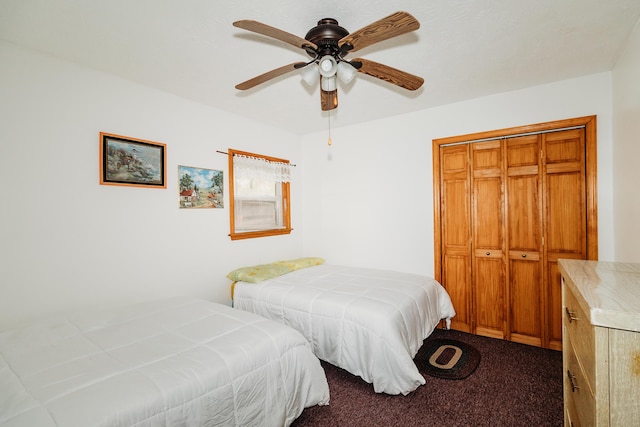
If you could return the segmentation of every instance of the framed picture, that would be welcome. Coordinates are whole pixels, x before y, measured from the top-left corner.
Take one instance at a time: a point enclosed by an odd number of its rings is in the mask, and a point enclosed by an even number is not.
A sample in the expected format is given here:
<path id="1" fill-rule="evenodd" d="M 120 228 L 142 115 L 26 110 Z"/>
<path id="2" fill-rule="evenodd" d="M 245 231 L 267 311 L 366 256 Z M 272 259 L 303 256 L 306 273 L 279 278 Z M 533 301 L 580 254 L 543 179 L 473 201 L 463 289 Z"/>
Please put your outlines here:
<path id="1" fill-rule="evenodd" d="M 101 132 L 100 137 L 100 185 L 134 186 L 147 187 L 166 188 L 166 144 Z"/>
<path id="2" fill-rule="evenodd" d="M 224 208 L 223 185 L 223 172 L 218 170 L 205 169 L 186 166 L 178 166 L 179 182 L 179 207 L 183 209 L 204 208 Z"/>

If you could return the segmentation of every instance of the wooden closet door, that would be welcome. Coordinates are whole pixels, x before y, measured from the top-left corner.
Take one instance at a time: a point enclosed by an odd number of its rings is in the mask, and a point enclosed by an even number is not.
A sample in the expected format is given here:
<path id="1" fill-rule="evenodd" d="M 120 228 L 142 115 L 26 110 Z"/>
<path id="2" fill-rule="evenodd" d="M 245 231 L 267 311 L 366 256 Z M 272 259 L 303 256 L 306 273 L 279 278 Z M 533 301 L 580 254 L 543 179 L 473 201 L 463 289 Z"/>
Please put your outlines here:
<path id="1" fill-rule="evenodd" d="M 440 206 L 441 218 L 441 239 L 442 267 L 441 280 L 451 298 L 456 314 L 452 321 L 451 328 L 466 332 L 472 332 L 471 282 L 470 201 L 469 168 L 469 145 L 459 145 L 440 148 L 440 186 L 441 202 Z"/>
<path id="2" fill-rule="evenodd" d="M 541 158 L 540 135 L 530 135 L 506 139 L 506 180 L 507 206 L 506 210 L 507 224 L 508 269 L 509 317 L 510 340 L 536 346 L 542 346 L 544 327 L 544 314 L 545 296 L 543 280 L 542 243 L 542 184 L 540 176 L 540 162 Z"/>
<path id="3" fill-rule="evenodd" d="M 503 156 L 501 140 L 471 144 L 472 192 L 472 299 L 475 324 L 474 333 L 504 339 L 506 330 L 505 317 L 505 270 L 504 247 L 504 205 L 503 182 Z"/>
<path id="4" fill-rule="evenodd" d="M 546 265 L 546 274 L 544 278 L 547 300 L 545 317 L 547 328 L 545 347 L 561 350 L 562 346 L 562 321 L 561 276 L 558 269 L 558 258 L 581 259 L 588 259 L 587 247 L 587 212 L 585 158 L 585 129 L 574 129 L 543 134 L 544 171 L 543 176 L 545 189 L 544 198 L 545 245 L 544 254 Z"/>
<path id="5" fill-rule="evenodd" d="M 598 260 L 597 193 L 597 145 L 596 116 L 583 117 L 433 140 L 434 183 L 435 275 L 451 295 L 457 314 L 452 323 L 454 329 L 560 350 L 562 337 L 561 282 L 558 266 L 559 258 Z"/>

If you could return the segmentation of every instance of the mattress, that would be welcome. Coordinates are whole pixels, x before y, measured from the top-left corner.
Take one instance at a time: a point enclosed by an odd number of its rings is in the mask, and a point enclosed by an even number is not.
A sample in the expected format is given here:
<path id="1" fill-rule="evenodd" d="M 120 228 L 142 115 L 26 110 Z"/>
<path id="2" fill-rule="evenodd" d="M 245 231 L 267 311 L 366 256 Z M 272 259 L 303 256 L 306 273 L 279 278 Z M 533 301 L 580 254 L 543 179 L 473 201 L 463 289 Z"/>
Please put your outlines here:
<path id="1" fill-rule="evenodd" d="M 324 371 L 305 338 L 290 327 L 226 306 L 192 298 L 172 298 L 86 315 L 79 315 L 0 333 L 0 426 L 164 426 L 243 425 L 278 426 L 289 425 L 308 406 L 329 404 L 329 390 Z"/>
<path id="2" fill-rule="evenodd" d="M 291 326 L 301 332 L 311 344 L 314 352 L 319 358 L 354 374 L 373 384 L 375 392 L 391 394 L 407 394 L 426 382 L 412 361 L 426 337 L 430 335 L 442 319 L 451 319 L 455 314 L 449 295 L 437 281 L 426 276 L 390 271 L 324 264 L 297 270 L 257 283 L 236 282 L 234 286 L 234 308 L 255 313 Z"/>

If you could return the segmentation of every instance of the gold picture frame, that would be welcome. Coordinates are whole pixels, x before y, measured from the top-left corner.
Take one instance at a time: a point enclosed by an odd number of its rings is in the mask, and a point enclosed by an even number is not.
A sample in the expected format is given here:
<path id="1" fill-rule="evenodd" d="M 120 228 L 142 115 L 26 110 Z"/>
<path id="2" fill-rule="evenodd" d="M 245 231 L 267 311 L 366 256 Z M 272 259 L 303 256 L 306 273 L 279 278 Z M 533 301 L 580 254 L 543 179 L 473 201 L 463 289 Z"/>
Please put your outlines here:
<path id="1" fill-rule="evenodd" d="M 100 185 L 107 185 L 161 188 L 166 188 L 166 144 L 104 132 L 100 132 Z"/>

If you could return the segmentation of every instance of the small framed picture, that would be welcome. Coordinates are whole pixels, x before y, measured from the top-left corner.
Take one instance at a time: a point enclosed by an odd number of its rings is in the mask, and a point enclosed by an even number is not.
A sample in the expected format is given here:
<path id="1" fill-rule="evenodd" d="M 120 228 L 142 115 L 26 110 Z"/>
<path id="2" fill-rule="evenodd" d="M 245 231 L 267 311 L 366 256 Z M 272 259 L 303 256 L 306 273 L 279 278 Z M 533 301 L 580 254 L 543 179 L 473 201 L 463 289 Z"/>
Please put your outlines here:
<path id="1" fill-rule="evenodd" d="M 107 185 L 130 186 L 166 188 L 166 144 L 101 132 L 100 137 L 100 185 Z"/>
<path id="2" fill-rule="evenodd" d="M 202 208 L 224 208 L 223 185 L 223 172 L 218 170 L 207 169 L 185 166 L 178 166 L 179 182 L 179 207 L 183 209 Z"/>

